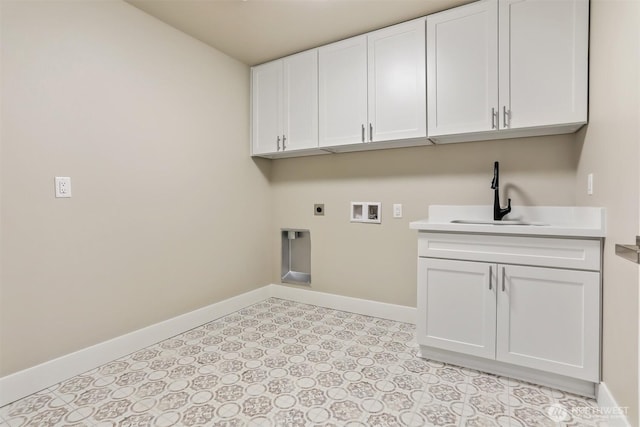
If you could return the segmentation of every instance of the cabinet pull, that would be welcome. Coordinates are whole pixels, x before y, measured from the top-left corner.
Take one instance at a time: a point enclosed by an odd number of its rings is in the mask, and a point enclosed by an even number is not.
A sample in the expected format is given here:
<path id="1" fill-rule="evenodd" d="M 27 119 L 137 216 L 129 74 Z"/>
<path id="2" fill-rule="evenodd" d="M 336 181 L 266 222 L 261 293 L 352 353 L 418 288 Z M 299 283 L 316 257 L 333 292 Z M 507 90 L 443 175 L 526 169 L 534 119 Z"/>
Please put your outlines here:
<path id="1" fill-rule="evenodd" d="M 286 137 L 287 136 L 283 135 L 282 140 L 282 150 L 284 151 L 286 148 L 285 141 L 286 143 Z"/>
<path id="2" fill-rule="evenodd" d="M 364 144 L 365 141 L 365 126 L 363 123 L 361 126 L 361 139 Z"/>
<path id="3" fill-rule="evenodd" d="M 502 291 L 505 292 L 505 268 L 503 265 L 502 270 Z"/>
<path id="4" fill-rule="evenodd" d="M 277 151 L 280 151 L 280 136 L 277 136 Z"/>
<path id="5" fill-rule="evenodd" d="M 508 126 L 507 118 L 509 114 L 506 109 L 506 106 L 503 106 L 503 119 L 504 127 L 507 128 Z"/>
<path id="6" fill-rule="evenodd" d="M 372 138 L 373 130 L 372 125 L 373 124 L 369 123 L 369 141 L 372 142 Z"/>
<path id="7" fill-rule="evenodd" d="M 489 290 L 492 290 L 492 267 L 490 264 L 489 269 Z"/>
<path id="8" fill-rule="evenodd" d="M 491 109 L 492 129 L 496 129 L 496 119 L 497 113 L 494 108 Z"/>

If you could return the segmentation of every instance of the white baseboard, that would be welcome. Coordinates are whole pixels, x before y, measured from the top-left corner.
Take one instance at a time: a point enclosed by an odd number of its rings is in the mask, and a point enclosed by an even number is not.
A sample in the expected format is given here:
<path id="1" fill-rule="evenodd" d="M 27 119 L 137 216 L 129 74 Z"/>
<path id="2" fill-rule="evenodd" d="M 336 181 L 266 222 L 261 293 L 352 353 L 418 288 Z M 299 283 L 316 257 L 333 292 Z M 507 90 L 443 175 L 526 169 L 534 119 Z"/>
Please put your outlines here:
<path id="1" fill-rule="evenodd" d="M 271 284 L 141 329 L 112 339 L 4 377 L 0 378 L 0 407 L 109 362 L 166 339 L 229 314 L 270 297 L 281 298 L 304 303 L 371 316 L 415 324 L 416 318 L 416 308 L 349 297 L 280 285 Z M 597 397 L 598 405 L 602 408 L 619 408 L 615 400 L 603 382 L 598 387 Z M 625 416 L 612 416 L 608 423 L 613 427 L 631 427 Z"/>
<path id="2" fill-rule="evenodd" d="M 67 379 L 85 372 L 149 346 L 234 312 L 252 304 L 265 300 L 269 297 L 270 286 L 268 285 L 161 322 L 57 358 L 7 376 L 0 378 L 0 407 L 49 387 Z"/>
<path id="3" fill-rule="evenodd" d="M 288 286 L 273 284 L 269 286 L 269 295 L 273 297 L 286 299 L 303 303 L 322 306 L 328 308 L 403 322 L 416 324 L 416 308 L 344 296 L 315 291 L 305 288 L 296 288 Z"/>
<path id="4" fill-rule="evenodd" d="M 607 417 L 608 426 L 613 427 L 632 427 L 626 416 L 625 408 L 620 407 L 604 382 L 602 382 L 598 385 L 597 394 L 597 402 L 603 413 L 604 414 L 612 414 Z"/>
<path id="5" fill-rule="evenodd" d="M 396 305 L 284 286 L 271 284 L 245 293 L 112 339 L 57 358 L 7 376 L 0 378 L 0 407 L 87 371 L 151 345 L 239 310 L 245 307 L 264 300 L 270 297 L 274 297 L 372 316 L 410 323 L 415 323 L 415 308 Z"/>

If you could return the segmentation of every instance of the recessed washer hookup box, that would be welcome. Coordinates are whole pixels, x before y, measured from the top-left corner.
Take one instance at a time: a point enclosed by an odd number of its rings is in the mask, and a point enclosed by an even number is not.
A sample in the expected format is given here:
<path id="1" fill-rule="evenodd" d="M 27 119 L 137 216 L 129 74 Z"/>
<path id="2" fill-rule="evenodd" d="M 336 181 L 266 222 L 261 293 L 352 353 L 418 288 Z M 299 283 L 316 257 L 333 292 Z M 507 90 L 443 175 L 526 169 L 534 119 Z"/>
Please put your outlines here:
<path id="1" fill-rule="evenodd" d="M 310 231 L 302 229 L 281 229 L 282 250 L 281 279 L 283 283 L 300 284 L 310 285 L 311 281 L 311 271 L 310 267 L 311 259 L 311 254 Z"/>

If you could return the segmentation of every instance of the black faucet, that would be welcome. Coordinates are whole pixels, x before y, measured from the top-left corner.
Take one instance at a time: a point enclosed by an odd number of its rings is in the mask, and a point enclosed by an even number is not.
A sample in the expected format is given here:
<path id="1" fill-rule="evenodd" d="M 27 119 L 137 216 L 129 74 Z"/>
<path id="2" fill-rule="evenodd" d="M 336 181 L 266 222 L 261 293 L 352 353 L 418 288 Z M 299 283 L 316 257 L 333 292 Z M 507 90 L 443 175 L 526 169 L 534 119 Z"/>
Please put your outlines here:
<path id="1" fill-rule="evenodd" d="M 500 205 L 499 194 L 499 162 L 495 161 L 494 164 L 494 175 L 491 187 L 494 191 L 494 221 L 501 221 L 504 216 L 511 212 L 511 198 L 508 199 L 508 204 L 507 208 L 502 209 Z"/>

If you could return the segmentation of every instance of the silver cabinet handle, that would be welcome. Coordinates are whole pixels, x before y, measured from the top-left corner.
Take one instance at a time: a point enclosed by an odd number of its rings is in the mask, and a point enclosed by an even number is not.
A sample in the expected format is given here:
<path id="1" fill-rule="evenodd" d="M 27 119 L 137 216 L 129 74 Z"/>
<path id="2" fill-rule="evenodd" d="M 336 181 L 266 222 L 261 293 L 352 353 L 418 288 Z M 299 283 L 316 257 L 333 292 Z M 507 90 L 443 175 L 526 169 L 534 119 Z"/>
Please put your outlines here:
<path id="1" fill-rule="evenodd" d="M 505 268 L 503 265 L 502 270 L 502 291 L 505 292 Z"/>
<path id="2" fill-rule="evenodd" d="M 362 142 L 365 142 L 365 126 L 363 123 L 361 126 L 361 136 Z"/>
<path id="3" fill-rule="evenodd" d="M 287 136 L 283 135 L 282 140 L 282 150 L 284 151 L 286 148 L 285 141 L 286 143 L 286 137 Z"/>
<path id="4" fill-rule="evenodd" d="M 507 112 L 506 107 L 507 106 L 503 106 L 503 121 L 505 129 L 508 125 L 507 118 L 509 113 Z"/>
<path id="5" fill-rule="evenodd" d="M 280 137 L 278 134 L 277 139 L 277 151 L 280 151 Z"/>
<path id="6" fill-rule="evenodd" d="M 492 267 L 490 264 L 489 269 L 489 290 L 492 290 Z"/>
<path id="7" fill-rule="evenodd" d="M 373 124 L 369 123 L 369 141 L 372 142 L 372 138 L 373 130 L 372 125 Z"/>
<path id="8" fill-rule="evenodd" d="M 495 121 L 497 114 L 494 107 L 491 109 L 492 129 L 496 129 L 496 125 Z"/>

